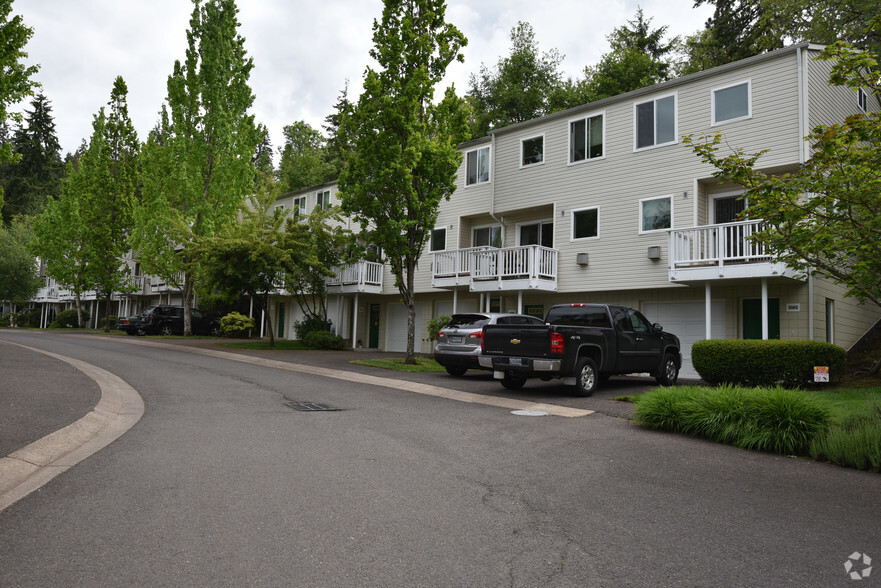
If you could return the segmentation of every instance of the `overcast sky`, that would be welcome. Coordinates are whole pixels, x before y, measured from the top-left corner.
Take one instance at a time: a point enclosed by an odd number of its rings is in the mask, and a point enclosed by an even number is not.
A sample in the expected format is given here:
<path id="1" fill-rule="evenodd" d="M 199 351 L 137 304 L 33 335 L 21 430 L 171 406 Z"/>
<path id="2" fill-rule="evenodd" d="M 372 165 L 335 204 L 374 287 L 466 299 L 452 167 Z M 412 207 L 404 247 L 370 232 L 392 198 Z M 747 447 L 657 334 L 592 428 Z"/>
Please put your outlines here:
<path id="1" fill-rule="evenodd" d="M 121 74 L 127 83 L 130 115 L 141 140 L 155 124 L 166 93 L 166 82 L 175 60 L 185 60 L 186 32 L 192 8 L 191 0 L 14 0 L 12 13 L 21 15 L 35 33 L 26 47 L 28 62 L 41 64 L 37 78 L 52 106 L 58 137 L 64 153 L 74 151 L 82 140 L 90 137 L 93 116 L 109 99 L 114 78 Z M 246 49 L 255 62 L 250 81 L 256 98 L 252 113 L 270 129 L 274 150 L 282 143 L 282 126 L 302 119 L 319 130 L 348 78 L 350 85 L 349 99 L 356 100 L 372 43 L 372 21 L 381 17 L 382 0 L 238 0 L 240 29 Z M 607 34 L 633 17 L 639 4 L 654 27 L 669 26 L 668 35 L 687 35 L 699 30 L 711 13 L 712 6 L 693 7 L 693 0 L 496 0 L 448 1 L 447 18 L 470 40 L 464 51 L 465 63 L 450 66 L 446 83 L 454 83 L 460 95 L 466 93 L 469 75 L 478 71 L 482 63 L 492 66 L 510 51 L 510 30 L 519 20 L 531 23 L 542 52 L 555 47 L 565 56 L 562 66 L 565 75 L 578 79 L 585 65 L 595 64 L 608 49 Z"/>

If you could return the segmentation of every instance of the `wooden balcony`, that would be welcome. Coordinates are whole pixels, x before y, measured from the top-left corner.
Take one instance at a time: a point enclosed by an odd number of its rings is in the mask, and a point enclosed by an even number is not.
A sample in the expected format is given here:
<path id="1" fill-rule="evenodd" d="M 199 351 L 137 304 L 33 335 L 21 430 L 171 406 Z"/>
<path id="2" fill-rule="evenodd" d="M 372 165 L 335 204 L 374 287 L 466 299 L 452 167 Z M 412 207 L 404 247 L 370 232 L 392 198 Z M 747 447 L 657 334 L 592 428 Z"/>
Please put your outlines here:
<path id="1" fill-rule="evenodd" d="M 327 293 L 332 294 L 359 293 L 368 293 L 381 294 L 383 286 L 383 273 L 384 267 L 382 263 L 372 262 L 362 260 L 335 269 L 335 275 L 327 280 Z"/>
<path id="2" fill-rule="evenodd" d="M 760 231 L 762 220 L 751 220 L 738 222 L 671 230 L 669 234 L 669 281 L 682 282 L 741 278 L 758 278 L 781 277 L 801 279 L 799 275 L 782 263 L 777 261 L 765 245 L 752 240 L 751 236 Z"/>
<path id="3" fill-rule="evenodd" d="M 557 291 L 557 274 L 558 250 L 536 245 L 504 248 L 480 247 L 438 252 L 433 253 L 432 276 L 432 288 L 454 288 L 458 286 L 468 286 L 469 290 L 475 292 L 510 291 L 533 289 L 549 291 Z"/>

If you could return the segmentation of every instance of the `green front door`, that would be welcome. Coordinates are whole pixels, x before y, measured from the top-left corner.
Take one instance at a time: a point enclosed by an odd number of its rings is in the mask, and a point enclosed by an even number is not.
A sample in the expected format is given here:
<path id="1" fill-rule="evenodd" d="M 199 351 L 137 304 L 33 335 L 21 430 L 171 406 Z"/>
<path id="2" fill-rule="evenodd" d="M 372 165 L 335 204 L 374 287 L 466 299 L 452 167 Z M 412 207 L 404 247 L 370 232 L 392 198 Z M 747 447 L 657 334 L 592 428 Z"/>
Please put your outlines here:
<path id="1" fill-rule="evenodd" d="M 278 309 L 278 338 L 285 338 L 285 304 L 280 302 Z"/>
<path id="2" fill-rule="evenodd" d="M 369 321 L 369 337 L 368 348 L 379 348 L 380 317 L 380 304 L 370 304 Z"/>
<path id="3" fill-rule="evenodd" d="M 761 299 L 743 299 L 743 339 L 762 339 L 762 326 L 761 322 L 762 314 L 762 303 Z M 780 339 L 780 320 L 779 299 L 775 298 L 768 299 L 768 335 L 769 339 Z"/>

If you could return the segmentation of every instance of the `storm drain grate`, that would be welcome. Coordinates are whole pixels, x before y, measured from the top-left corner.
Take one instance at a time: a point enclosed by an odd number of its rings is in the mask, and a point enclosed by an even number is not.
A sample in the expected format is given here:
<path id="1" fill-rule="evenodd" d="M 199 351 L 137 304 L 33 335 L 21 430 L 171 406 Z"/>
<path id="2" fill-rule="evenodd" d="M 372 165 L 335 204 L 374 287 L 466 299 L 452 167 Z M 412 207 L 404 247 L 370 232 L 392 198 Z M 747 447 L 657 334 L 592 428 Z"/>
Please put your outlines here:
<path id="1" fill-rule="evenodd" d="M 342 409 L 331 406 L 327 404 L 312 402 L 307 402 L 291 401 L 284 404 L 287 406 L 295 410 L 305 412 L 330 411 L 340 411 Z"/>

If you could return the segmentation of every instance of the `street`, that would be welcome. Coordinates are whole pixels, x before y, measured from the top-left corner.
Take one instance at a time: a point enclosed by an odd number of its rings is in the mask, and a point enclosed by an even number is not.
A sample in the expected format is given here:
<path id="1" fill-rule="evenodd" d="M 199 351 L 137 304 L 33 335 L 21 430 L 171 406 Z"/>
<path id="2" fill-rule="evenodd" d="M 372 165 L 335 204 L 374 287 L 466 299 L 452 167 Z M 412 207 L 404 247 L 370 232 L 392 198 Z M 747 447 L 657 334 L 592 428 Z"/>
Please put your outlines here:
<path id="1" fill-rule="evenodd" d="M 120 376 L 143 397 L 144 416 L 121 438 L 0 513 L 0 586 L 645 586 L 825 586 L 851 583 L 843 565 L 855 551 L 881 559 L 881 476 L 814 462 L 749 452 L 686 437 L 643 430 L 621 416 L 611 397 L 571 398 L 563 387 L 531 383 L 521 392 L 508 392 L 483 374 L 458 380 L 443 374 L 400 374 L 350 366 L 344 362 L 357 353 L 341 353 L 322 367 L 345 372 L 329 377 L 252 363 L 249 358 L 297 362 L 308 352 L 239 353 L 241 360 L 190 352 L 180 345 L 147 345 L 139 338 L 0 331 L 0 364 L 5 392 L 60 383 L 12 370 L 14 342 L 84 361 Z M 504 407 L 439 397 L 375 384 L 376 377 L 415 381 L 479 394 L 595 411 L 585 416 L 517 416 Z M 318 402 L 340 410 L 299 412 L 289 402 Z M 859 585 L 881 585 L 881 569 Z"/>

